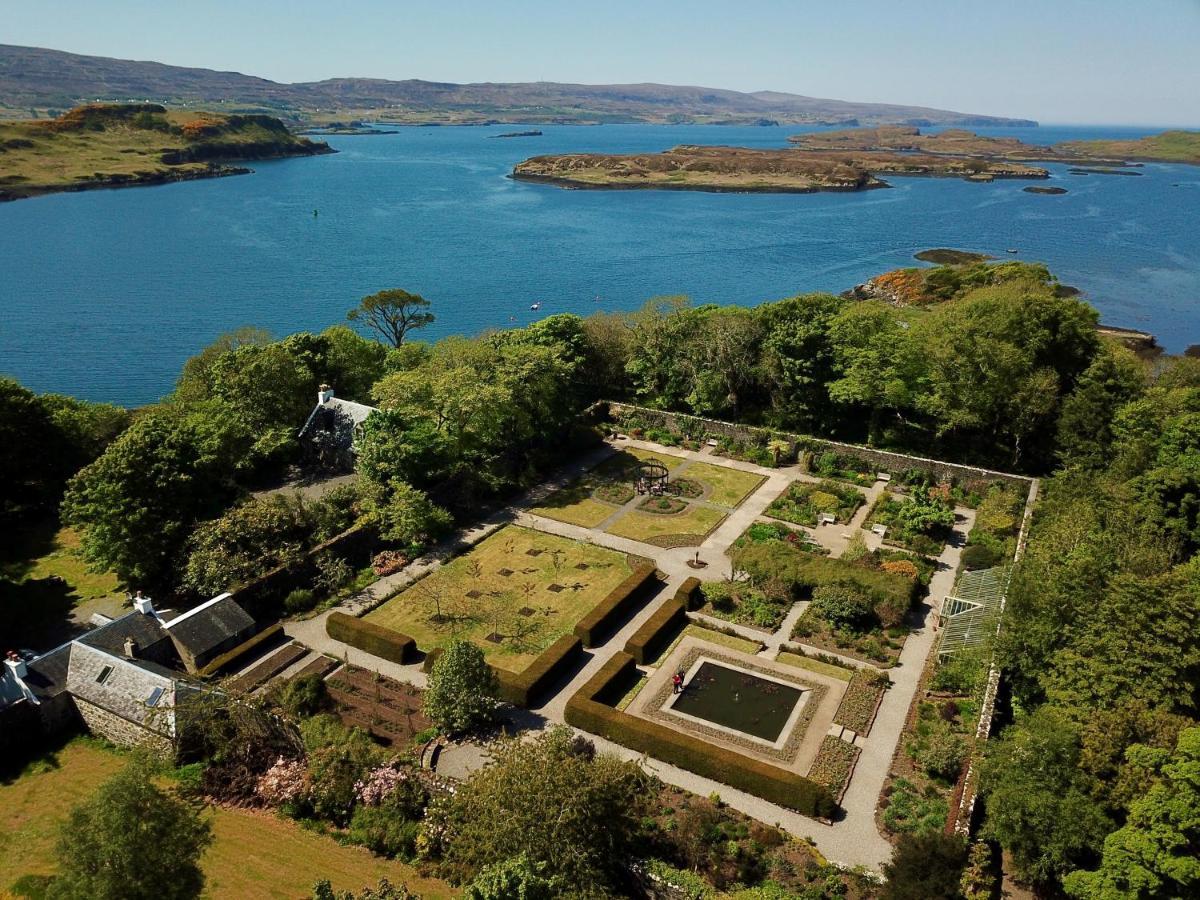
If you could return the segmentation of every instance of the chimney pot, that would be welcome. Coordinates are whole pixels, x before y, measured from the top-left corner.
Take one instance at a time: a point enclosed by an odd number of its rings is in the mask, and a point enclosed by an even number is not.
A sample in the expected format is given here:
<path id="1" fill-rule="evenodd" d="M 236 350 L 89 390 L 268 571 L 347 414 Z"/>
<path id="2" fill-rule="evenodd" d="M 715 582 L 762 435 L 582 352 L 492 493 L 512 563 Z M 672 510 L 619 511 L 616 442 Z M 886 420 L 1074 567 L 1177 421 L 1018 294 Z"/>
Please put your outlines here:
<path id="1" fill-rule="evenodd" d="M 140 590 L 133 601 L 133 605 L 136 611 L 145 615 L 153 615 L 155 614 L 151 598 L 142 596 Z"/>
<path id="2" fill-rule="evenodd" d="M 334 390 L 329 384 L 321 384 L 319 388 L 318 399 L 318 405 L 322 405 L 334 397 Z"/>
<path id="3" fill-rule="evenodd" d="M 27 674 L 26 660 L 14 653 L 10 653 L 5 661 L 6 668 L 12 675 L 15 679 L 23 679 Z"/>

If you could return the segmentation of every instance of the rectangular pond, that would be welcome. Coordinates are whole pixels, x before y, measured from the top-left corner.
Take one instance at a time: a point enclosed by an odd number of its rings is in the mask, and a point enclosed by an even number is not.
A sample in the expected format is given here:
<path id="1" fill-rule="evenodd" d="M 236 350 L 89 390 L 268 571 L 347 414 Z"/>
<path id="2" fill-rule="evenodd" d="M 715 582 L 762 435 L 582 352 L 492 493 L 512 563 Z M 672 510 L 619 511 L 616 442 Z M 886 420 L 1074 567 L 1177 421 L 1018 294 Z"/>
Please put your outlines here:
<path id="1" fill-rule="evenodd" d="M 803 692 L 800 688 L 787 685 L 777 680 L 755 675 L 745 670 L 730 667 L 710 661 L 703 661 L 687 679 L 683 694 L 673 696 L 670 708 L 672 712 L 709 722 L 719 727 L 743 733 L 771 743 L 777 742 L 796 709 Z"/>

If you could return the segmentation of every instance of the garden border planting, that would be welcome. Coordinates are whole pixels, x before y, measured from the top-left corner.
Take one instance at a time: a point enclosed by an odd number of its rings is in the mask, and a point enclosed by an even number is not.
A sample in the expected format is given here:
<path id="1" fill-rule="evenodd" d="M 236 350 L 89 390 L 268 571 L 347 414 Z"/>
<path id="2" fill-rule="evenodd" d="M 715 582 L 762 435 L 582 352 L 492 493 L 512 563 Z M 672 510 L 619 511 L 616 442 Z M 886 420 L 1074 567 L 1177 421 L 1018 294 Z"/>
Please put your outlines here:
<path id="1" fill-rule="evenodd" d="M 326 631 L 328 636 L 370 654 L 398 664 L 410 662 L 416 656 L 417 646 L 413 638 L 399 632 L 335 610 L 326 619 Z"/>
<path id="2" fill-rule="evenodd" d="M 823 739 L 817 755 L 810 768 L 809 775 L 815 782 L 824 786 L 830 791 L 836 802 L 840 803 L 847 789 L 861 754 L 861 748 L 831 735 L 826 735 Z"/>
<path id="3" fill-rule="evenodd" d="M 633 750 L 646 753 L 664 761 L 815 818 L 827 821 L 836 809 L 836 802 L 828 789 L 807 778 L 735 752 L 708 744 L 682 732 L 621 712 L 597 700 L 611 684 L 629 676 L 636 668 L 634 657 L 619 650 L 566 704 L 565 718 L 568 723 L 585 731 L 600 735 Z"/>
<path id="4" fill-rule="evenodd" d="M 575 625 L 573 631 L 582 640 L 584 647 L 591 648 L 602 642 L 598 639 L 616 630 L 615 626 L 618 621 L 628 615 L 643 598 L 644 589 L 653 578 L 657 582 L 657 570 L 653 564 L 639 564 L 629 576 L 615 588 Z"/>
<path id="5" fill-rule="evenodd" d="M 885 693 L 890 688 L 891 680 L 886 674 L 864 668 L 855 671 L 847 686 L 832 722 L 865 737 L 870 731 Z"/>

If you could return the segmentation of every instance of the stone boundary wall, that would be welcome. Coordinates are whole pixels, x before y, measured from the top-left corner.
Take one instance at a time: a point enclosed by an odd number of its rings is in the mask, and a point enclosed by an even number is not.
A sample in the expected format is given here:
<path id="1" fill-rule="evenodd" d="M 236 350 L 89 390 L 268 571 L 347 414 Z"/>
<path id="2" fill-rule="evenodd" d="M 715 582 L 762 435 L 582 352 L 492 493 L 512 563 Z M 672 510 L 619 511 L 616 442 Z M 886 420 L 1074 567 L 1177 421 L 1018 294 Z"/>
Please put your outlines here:
<path id="1" fill-rule="evenodd" d="M 1002 482 L 1023 492 L 1029 489 L 1031 478 L 1010 473 L 953 463 L 929 458 L 760 427 L 709 419 L 682 413 L 652 409 L 629 403 L 613 401 L 600 401 L 607 406 L 611 418 L 625 412 L 633 412 L 680 432 L 700 430 L 745 441 L 765 443 L 773 438 L 787 441 L 793 450 L 828 451 L 859 458 L 880 471 L 896 472 L 908 469 L 920 469 L 931 472 L 940 480 L 951 476 L 960 480 Z M 690 425 L 690 429 L 682 427 L 684 422 Z"/>

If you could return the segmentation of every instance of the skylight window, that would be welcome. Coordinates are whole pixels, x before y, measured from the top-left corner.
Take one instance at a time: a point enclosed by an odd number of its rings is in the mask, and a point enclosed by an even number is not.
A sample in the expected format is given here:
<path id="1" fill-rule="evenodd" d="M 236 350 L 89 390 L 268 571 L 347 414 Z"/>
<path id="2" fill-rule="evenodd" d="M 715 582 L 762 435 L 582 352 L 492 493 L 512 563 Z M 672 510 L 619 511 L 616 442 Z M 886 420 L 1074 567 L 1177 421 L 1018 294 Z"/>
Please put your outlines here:
<path id="1" fill-rule="evenodd" d="M 155 687 L 145 701 L 148 707 L 156 707 L 163 695 L 164 689 L 160 687 Z"/>
<path id="2" fill-rule="evenodd" d="M 104 684 L 111 674 L 113 670 L 113 666 L 105 665 L 100 671 L 95 680 L 99 684 Z"/>

